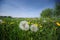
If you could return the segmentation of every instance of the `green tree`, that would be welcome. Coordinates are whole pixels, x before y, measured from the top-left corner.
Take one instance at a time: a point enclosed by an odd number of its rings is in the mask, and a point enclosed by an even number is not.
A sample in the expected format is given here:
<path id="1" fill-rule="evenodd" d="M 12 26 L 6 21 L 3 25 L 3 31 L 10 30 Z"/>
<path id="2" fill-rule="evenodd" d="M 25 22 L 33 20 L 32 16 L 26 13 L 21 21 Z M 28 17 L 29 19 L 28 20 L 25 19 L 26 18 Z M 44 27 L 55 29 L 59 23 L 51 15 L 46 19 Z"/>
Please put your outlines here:
<path id="1" fill-rule="evenodd" d="M 48 8 L 44 10 L 43 10 L 41 14 L 40 13 L 41 17 L 52 17 L 53 15 L 53 10 L 49 8 Z"/>
<path id="2" fill-rule="evenodd" d="M 56 2 L 55 9 L 55 13 L 53 14 L 57 17 L 60 17 L 60 2 Z"/>
<path id="3" fill-rule="evenodd" d="M 11 16 L 7 16 L 9 18 L 13 18 Z"/>

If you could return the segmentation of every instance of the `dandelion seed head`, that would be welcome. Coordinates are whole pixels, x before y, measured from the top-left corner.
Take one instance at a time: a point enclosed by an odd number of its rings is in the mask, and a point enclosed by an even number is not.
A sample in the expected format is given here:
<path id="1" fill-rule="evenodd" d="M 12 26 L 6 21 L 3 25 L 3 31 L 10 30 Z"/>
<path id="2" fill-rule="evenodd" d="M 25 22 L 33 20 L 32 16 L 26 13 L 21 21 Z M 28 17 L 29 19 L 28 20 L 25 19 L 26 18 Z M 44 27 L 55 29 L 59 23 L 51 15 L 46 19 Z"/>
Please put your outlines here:
<path id="1" fill-rule="evenodd" d="M 38 27 L 34 24 L 32 24 L 30 28 L 31 31 L 36 32 L 38 31 Z"/>
<path id="2" fill-rule="evenodd" d="M 27 21 L 21 21 L 19 25 L 20 29 L 25 30 L 25 31 L 29 30 L 29 26 Z"/>

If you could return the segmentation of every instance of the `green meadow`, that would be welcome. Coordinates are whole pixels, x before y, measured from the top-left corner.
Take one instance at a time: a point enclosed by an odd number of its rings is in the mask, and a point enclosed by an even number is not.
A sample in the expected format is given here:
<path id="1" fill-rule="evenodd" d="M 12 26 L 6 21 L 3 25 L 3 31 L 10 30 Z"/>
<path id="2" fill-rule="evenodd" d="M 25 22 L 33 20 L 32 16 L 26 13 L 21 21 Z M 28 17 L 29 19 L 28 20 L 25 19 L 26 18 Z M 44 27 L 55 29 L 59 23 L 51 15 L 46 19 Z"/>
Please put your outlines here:
<path id="1" fill-rule="evenodd" d="M 57 18 L 0 18 L 0 19 L 4 21 L 1 23 L 0 24 L 0 40 L 57 40 L 59 37 L 60 33 L 59 29 L 60 31 L 60 25 L 59 21 L 60 23 L 60 18 L 55 19 Z M 21 21 L 25 21 L 24 20 L 28 22 L 29 26 L 33 23 L 33 24 L 37 24 L 39 26 L 36 26 L 40 29 L 36 32 L 33 32 L 29 30 L 27 31 L 22 30 L 19 28 L 19 24 Z M 46 22 L 43 21 L 46 20 Z"/>

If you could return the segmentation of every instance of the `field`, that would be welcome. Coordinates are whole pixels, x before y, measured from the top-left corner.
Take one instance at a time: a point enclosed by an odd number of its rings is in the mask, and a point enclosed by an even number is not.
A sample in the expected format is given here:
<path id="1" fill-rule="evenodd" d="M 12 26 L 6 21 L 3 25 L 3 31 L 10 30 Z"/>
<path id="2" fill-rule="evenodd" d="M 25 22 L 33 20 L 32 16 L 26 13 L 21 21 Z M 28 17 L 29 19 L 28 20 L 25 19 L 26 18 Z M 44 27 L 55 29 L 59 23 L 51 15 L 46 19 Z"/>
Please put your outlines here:
<path id="1" fill-rule="evenodd" d="M 59 18 L 0 18 L 0 20 L 3 20 L 2 24 L 0 21 L 0 40 L 59 40 L 60 30 L 59 32 L 60 28 L 60 22 L 59 24 L 60 20 Z M 33 32 L 29 29 L 28 31 L 21 30 L 19 26 L 20 22 L 23 21 L 24 21 L 24 20 L 28 22 L 30 28 L 31 23 L 32 24 L 36 24 L 39 29 L 37 32 Z"/>

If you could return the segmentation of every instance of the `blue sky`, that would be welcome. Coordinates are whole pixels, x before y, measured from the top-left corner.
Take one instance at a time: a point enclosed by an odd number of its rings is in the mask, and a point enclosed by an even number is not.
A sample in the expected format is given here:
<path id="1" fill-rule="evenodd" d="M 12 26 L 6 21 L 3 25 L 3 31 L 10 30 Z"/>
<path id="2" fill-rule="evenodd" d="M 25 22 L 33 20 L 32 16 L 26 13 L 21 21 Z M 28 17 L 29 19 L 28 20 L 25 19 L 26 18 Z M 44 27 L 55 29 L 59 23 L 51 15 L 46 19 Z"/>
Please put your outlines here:
<path id="1" fill-rule="evenodd" d="M 1 1 L 0 2 L 0 16 L 6 16 L 19 17 L 39 17 L 41 12 L 43 12 L 41 11 L 47 8 L 54 8 L 55 1 L 53 0 L 3 0 Z"/>

